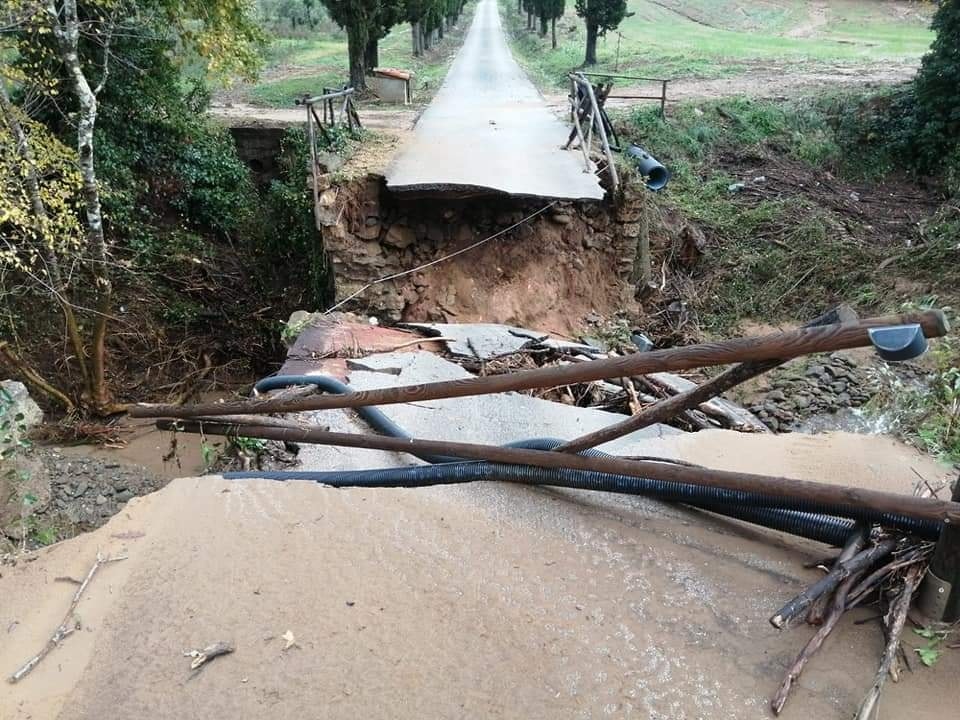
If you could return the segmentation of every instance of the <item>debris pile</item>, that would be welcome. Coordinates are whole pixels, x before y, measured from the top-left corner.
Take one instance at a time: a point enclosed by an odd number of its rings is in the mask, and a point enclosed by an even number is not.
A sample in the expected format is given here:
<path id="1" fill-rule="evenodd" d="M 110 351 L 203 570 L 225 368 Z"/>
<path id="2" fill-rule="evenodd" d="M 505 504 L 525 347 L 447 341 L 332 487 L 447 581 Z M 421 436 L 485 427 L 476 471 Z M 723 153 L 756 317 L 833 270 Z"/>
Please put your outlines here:
<path id="1" fill-rule="evenodd" d="M 772 709 L 778 716 L 787 702 L 791 689 L 814 654 L 818 652 L 844 613 L 862 605 L 877 604 L 886 644 L 873 684 L 867 692 L 856 715 L 856 720 L 870 720 L 887 675 L 898 681 L 903 669 L 913 670 L 911 658 L 901 645 L 901 637 L 914 594 L 929 565 L 935 543 L 862 526 L 853 531 L 839 555 L 819 566 L 826 574 L 818 581 L 790 600 L 770 618 L 771 625 L 783 631 L 792 623 L 806 623 L 817 628 L 789 668 L 771 703 Z"/>
<path id="2" fill-rule="evenodd" d="M 662 458 L 623 458 L 590 449 L 647 425 L 661 407 L 663 419 L 678 416 L 701 428 L 718 423 L 758 432 L 765 428 L 749 411 L 716 397 L 721 392 L 794 358 L 878 343 L 890 327 L 911 326 L 915 333 L 937 338 L 948 331 L 942 312 L 866 320 L 844 317 L 840 308 L 797 330 L 767 336 L 655 351 L 629 353 L 556 339 L 520 328 L 494 325 L 419 324 L 408 327 L 427 333 L 476 374 L 466 378 L 354 391 L 341 383 L 318 376 L 281 376 L 268 386 L 311 385 L 338 395 L 301 394 L 253 401 L 195 406 L 139 406 L 134 415 L 157 418 L 161 429 L 410 453 L 429 465 L 376 470 L 236 474 L 241 477 L 311 480 L 338 487 L 411 487 L 477 480 L 493 480 L 631 494 L 646 494 L 837 545 L 846 537 L 846 545 L 823 579 L 784 606 L 770 621 L 781 629 L 800 616 L 819 627 L 788 673 L 771 704 L 779 714 L 796 679 L 845 611 L 868 601 L 880 602 L 891 647 L 884 655 L 876 684 L 864 703 L 868 713 L 899 650 L 899 637 L 911 599 L 930 556 L 941 522 L 960 522 L 960 504 L 921 495 L 910 496 L 749 474 L 724 472 Z M 388 419 L 374 406 L 413 403 L 513 391 L 531 392 L 577 404 L 606 403 L 625 403 L 630 418 L 567 442 L 540 438 L 498 446 L 417 439 Z M 381 435 L 342 433 L 265 417 L 271 413 L 291 413 L 356 407 Z M 829 364 L 811 364 L 803 382 L 809 387 L 827 380 L 838 393 L 849 390 L 852 366 L 833 355 Z M 678 371 L 740 362 L 701 387 L 673 373 Z M 347 367 L 389 373 L 392 366 L 377 367 L 371 360 L 347 360 Z"/>

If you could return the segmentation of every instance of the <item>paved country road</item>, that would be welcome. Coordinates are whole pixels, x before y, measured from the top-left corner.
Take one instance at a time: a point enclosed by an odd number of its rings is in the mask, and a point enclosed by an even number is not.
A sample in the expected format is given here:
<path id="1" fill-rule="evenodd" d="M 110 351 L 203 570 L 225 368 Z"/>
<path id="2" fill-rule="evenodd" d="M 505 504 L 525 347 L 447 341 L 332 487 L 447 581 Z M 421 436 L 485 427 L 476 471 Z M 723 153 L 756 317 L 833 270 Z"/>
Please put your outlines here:
<path id="1" fill-rule="evenodd" d="M 490 189 L 515 195 L 571 199 L 601 199 L 604 193 L 595 174 L 585 171 L 580 151 L 561 151 L 569 129 L 548 109 L 547 104 L 514 59 L 508 47 L 501 24 L 496 0 L 480 0 L 468 35 L 436 97 L 416 125 L 413 137 L 387 171 L 387 186 L 393 190 L 435 190 Z"/>

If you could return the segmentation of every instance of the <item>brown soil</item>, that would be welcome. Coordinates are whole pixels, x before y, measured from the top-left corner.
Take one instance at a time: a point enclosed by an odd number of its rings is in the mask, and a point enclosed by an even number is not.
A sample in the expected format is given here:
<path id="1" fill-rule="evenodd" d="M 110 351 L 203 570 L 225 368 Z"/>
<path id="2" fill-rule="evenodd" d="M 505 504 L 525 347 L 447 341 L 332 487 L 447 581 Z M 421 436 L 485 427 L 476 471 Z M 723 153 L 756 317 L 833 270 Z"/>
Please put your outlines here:
<path id="1" fill-rule="evenodd" d="M 322 233 L 336 279 L 336 297 L 339 302 L 378 279 L 427 265 L 520 223 L 516 228 L 487 243 L 422 270 L 365 289 L 344 308 L 362 311 L 388 321 L 440 320 L 456 322 L 487 321 L 533 327 L 564 336 L 580 329 L 587 314 L 609 315 L 633 307 L 632 277 L 641 200 L 635 196 L 614 209 L 603 205 L 520 200 L 496 196 L 461 199 L 416 200 L 389 195 L 376 175 L 364 179 L 333 186 L 321 194 Z"/>
<path id="2" fill-rule="evenodd" d="M 135 500 L 103 529 L 40 552 L 34 561 L 0 568 L 1 669 L 10 673 L 40 648 L 61 618 L 75 586 L 54 578 L 84 576 L 98 552 L 129 557 L 102 569 L 79 606 L 80 627 L 26 679 L 0 695 L 0 718 L 237 717 L 421 718 L 426 717 L 760 717 L 787 664 L 811 632 L 804 628 L 777 634 L 765 620 L 778 604 L 818 576 L 802 564 L 820 557 L 823 548 L 638 499 L 535 490 L 495 484 L 405 491 L 330 490 L 303 483 L 230 482 L 209 478 L 178 480 L 151 496 Z M 662 449 L 720 466 L 907 491 L 911 466 L 931 475 L 940 471 L 927 459 L 882 438 L 745 436 L 717 431 L 670 440 Z M 805 673 L 782 717 L 849 718 L 871 679 L 884 640 L 877 626 L 852 622 L 872 615 L 869 607 L 846 619 Z M 959 701 L 960 653 L 948 651 L 932 669 L 921 668 L 884 690 L 883 711 L 891 717 L 938 718 Z M 224 639 L 238 649 L 192 674 L 183 653 Z M 288 630 L 296 643 L 284 650 Z"/>

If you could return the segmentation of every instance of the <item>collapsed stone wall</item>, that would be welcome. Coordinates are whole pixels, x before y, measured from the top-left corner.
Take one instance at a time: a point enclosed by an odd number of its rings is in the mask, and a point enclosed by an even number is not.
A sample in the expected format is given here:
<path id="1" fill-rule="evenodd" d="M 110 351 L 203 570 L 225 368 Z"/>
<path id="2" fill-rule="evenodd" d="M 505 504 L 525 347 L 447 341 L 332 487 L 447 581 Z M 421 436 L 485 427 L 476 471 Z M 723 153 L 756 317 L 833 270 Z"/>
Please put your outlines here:
<path id="1" fill-rule="evenodd" d="M 500 237 L 453 258 L 398 279 L 375 285 L 346 307 L 362 310 L 390 321 L 442 320 L 506 322 L 565 332 L 580 326 L 584 315 L 595 312 L 604 315 L 634 308 L 637 248 L 643 198 L 627 196 L 618 204 L 559 202 L 528 221 L 520 222 L 545 207 L 548 201 L 490 196 L 467 199 L 410 199 L 388 193 L 381 177 L 373 175 L 344 184 L 322 184 L 316 217 L 335 278 L 337 302 L 376 279 L 422 266 L 520 223 Z"/>

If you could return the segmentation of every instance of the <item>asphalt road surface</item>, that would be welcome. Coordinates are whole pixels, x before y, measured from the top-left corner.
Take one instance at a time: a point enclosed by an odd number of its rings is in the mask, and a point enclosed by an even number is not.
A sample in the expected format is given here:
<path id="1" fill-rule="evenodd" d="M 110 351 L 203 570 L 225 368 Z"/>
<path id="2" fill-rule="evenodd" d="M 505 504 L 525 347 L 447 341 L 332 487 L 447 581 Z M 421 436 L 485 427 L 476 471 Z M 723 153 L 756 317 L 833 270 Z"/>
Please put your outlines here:
<path id="1" fill-rule="evenodd" d="M 548 108 L 544 100 L 511 55 L 502 28 L 496 0 L 481 0 L 465 41 L 437 95 L 414 128 L 414 136 L 387 171 L 387 185 L 391 190 L 444 191 L 495 190 L 519 196 L 571 199 L 600 199 L 604 195 L 595 173 L 585 171 L 581 152 L 561 150 L 569 130 Z"/>

